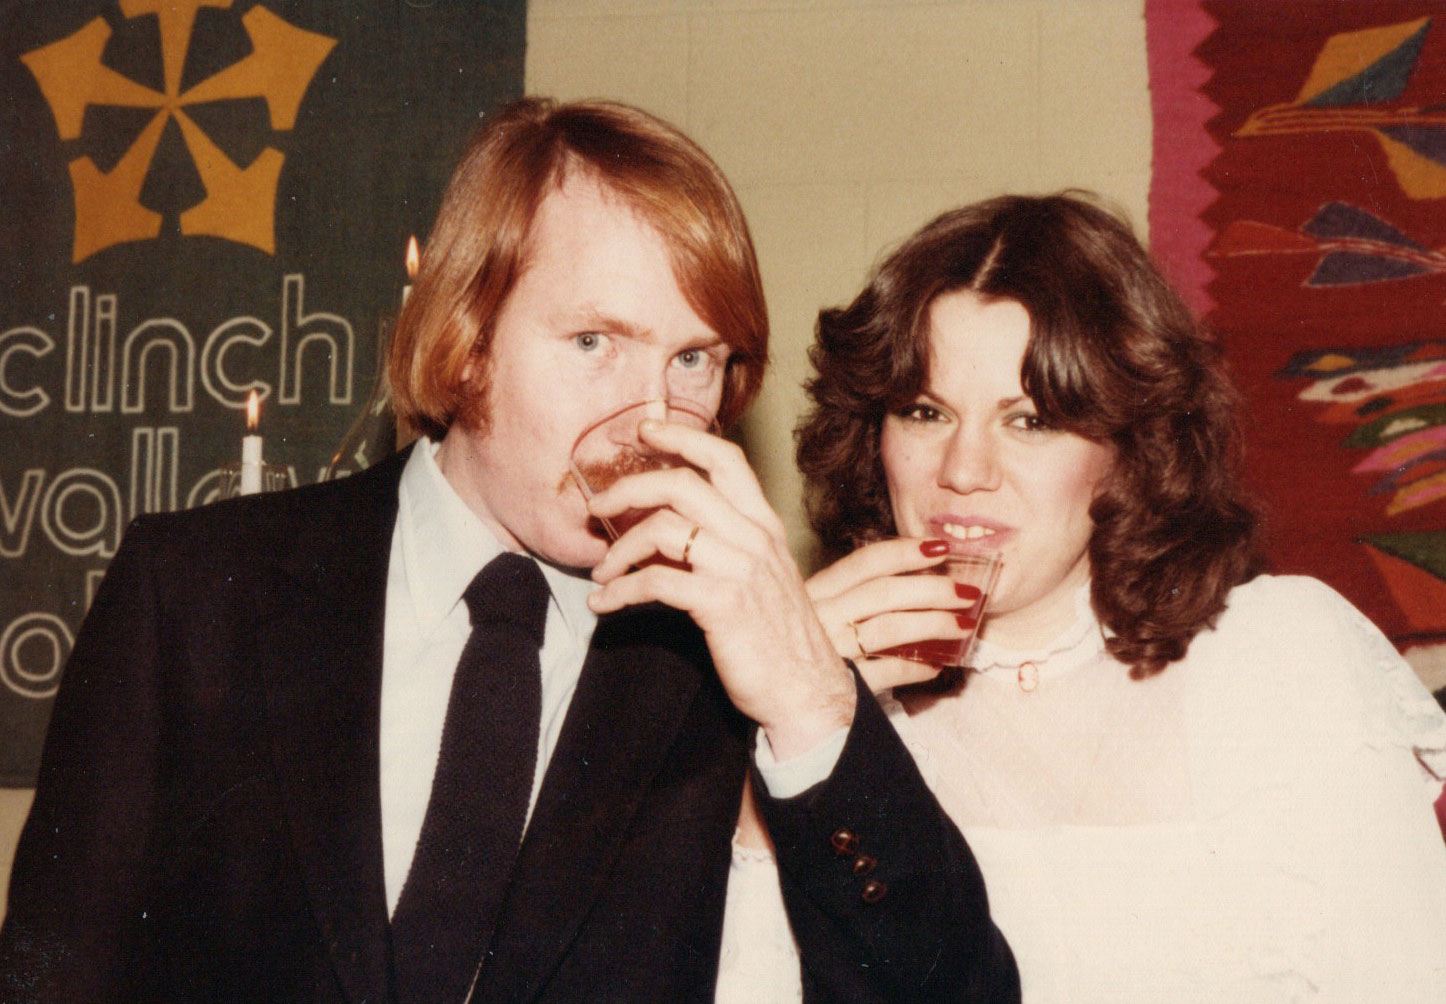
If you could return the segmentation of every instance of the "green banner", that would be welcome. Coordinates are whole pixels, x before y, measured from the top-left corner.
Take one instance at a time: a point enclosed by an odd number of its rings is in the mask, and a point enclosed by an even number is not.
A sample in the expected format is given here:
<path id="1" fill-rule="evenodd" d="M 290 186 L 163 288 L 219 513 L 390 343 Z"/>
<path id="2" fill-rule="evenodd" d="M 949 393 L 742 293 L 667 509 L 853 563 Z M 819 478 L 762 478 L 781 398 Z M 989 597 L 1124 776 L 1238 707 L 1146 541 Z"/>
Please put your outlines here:
<path id="1" fill-rule="evenodd" d="M 189 508 L 215 499 L 223 463 L 240 461 L 247 397 L 256 392 L 265 459 L 291 485 L 317 481 L 373 391 L 384 334 L 405 293 L 404 253 L 410 234 L 424 241 L 447 175 L 480 115 L 522 92 L 525 23 L 524 0 L 113 0 L 109 2 L 10 0 L 0 14 L 0 336 L 0 775 L 0 785 L 32 783 L 51 702 L 79 623 L 129 520 L 141 513 Z M 377 458 L 343 456 L 342 474 Z"/>

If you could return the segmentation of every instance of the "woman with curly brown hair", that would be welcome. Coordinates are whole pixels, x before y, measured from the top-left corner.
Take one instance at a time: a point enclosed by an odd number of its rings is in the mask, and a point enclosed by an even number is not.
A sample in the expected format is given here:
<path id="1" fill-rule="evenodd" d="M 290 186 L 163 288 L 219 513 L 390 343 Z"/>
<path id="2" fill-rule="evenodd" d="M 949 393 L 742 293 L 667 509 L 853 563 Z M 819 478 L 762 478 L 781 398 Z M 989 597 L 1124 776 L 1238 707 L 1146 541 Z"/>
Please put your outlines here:
<path id="1" fill-rule="evenodd" d="M 1446 1000 L 1446 853 L 1430 807 L 1446 773 L 1446 718 L 1385 638 L 1339 595 L 1314 579 L 1260 575 L 1255 515 L 1238 482 L 1238 404 L 1215 343 L 1202 332 L 1123 222 L 1091 197 L 1071 194 L 993 199 L 942 215 L 889 254 L 850 306 L 821 312 L 809 391 L 815 406 L 797 436 L 815 530 L 837 560 L 808 584 L 832 643 L 862 668 L 877 690 L 929 680 L 882 697 L 927 780 L 980 859 L 995 919 L 1017 956 L 1025 1001 Z M 946 576 L 918 575 L 950 551 L 997 551 L 1003 568 L 963 675 L 879 652 L 972 630 Z M 736 863 L 728 932 L 774 922 L 757 854 Z M 745 818 L 740 841 L 762 837 Z"/>

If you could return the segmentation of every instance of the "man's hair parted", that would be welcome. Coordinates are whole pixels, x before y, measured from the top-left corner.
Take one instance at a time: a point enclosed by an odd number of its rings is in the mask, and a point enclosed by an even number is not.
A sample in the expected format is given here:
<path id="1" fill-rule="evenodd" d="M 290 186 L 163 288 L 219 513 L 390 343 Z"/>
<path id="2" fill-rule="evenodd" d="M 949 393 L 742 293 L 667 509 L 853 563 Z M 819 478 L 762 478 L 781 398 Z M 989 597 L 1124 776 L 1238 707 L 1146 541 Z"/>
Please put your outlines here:
<path id="1" fill-rule="evenodd" d="M 528 96 L 495 111 L 469 143 L 447 187 L 410 296 L 398 320 L 388 352 L 387 374 L 398 421 L 437 438 L 456 420 L 485 424 L 487 360 L 496 318 L 527 263 L 529 237 L 539 206 L 573 171 L 589 175 L 659 232 L 670 254 L 674 274 L 688 303 L 731 349 L 719 418 L 725 427 L 739 416 L 759 390 L 767 357 L 768 321 L 754 248 L 739 203 L 718 167 L 698 146 L 671 125 L 637 108 L 605 100 L 564 103 Z M 472 380 L 462 377 L 468 361 L 481 361 Z"/>

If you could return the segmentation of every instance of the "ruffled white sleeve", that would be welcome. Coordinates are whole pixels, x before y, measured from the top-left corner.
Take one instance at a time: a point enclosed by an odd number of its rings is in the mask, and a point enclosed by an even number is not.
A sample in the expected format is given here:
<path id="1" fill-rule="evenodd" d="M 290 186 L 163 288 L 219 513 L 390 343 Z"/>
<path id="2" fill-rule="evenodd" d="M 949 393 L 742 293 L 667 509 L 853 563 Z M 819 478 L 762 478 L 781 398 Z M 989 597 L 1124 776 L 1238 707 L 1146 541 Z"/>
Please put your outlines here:
<path id="1" fill-rule="evenodd" d="M 1346 600 L 1319 581 L 1292 577 L 1264 577 L 1235 590 L 1217 629 L 1197 637 L 1188 658 L 1198 672 L 1191 712 L 1196 808 L 1217 821 L 1212 855 L 1264 865 L 1269 876 L 1243 923 L 1258 927 L 1260 944 L 1273 943 L 1258 963 L 1278 968 L 1283 982 L 1321 1000 L 1446 1001 L 1446 847 L 1431 807 L 1446 777 L 1446 716 L 1386 638 Z"/>
<path id="2" fill-rule="evenodd" d="M 1439 792 L 1438 782 L 1446 782 L 1446 714 L 1409 665 L 1373 623 L 1340 596 L 1322 585 L 1341 609 L 1342 630 L 1359 639 L 1361 648 L 1360 665 L 1363 671 L 1357 682 L 1361 689 L 1366 710 L 1366 737 L 1387 746 L 1411 750 L 1429 777 L 1428 786 L 1433 799 Z"/>

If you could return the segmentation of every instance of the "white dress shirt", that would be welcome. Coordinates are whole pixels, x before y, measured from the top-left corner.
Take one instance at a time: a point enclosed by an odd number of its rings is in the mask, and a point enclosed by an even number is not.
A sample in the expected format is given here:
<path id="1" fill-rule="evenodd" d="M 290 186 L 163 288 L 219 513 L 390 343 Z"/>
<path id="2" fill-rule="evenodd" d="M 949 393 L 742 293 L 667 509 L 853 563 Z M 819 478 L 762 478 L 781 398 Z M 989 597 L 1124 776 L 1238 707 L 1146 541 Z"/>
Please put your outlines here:
<path id="1" fill-rule="evenodd" d="M 505 549 L 449 483 L 434 460 L 438 445 L 423 437 L 412 452 L 400 482 L 398 515 L 391 546 L 386 596 L 380 719 L 380 792 L 385 883 L 390 913 L 395 910 L 420 836 L 438 758 L 454 671 L 471 630 L 463 593 L 478 572 Z M 541 653 L 541 719 L 536 767 L 528 808 L 529 819 L 579 679 L 597 619 L 585 602 L 597 584 L 538 562 L 551 592 Z M 755 758 L 771 795 L 787 798 L 826 778 L 839 757 L 848 733 L 842 728 L 809 752 L 778 763 L 760 730 Z"/>
<path id="2" fill-rule="evenodd" d="M 423 438 L 412 453 L 400 482 L 398 519 L 393 534 L 387 583 L 381 704 L 380 775 L 384 871 L 389 910 L 395 910 L 419 838 L 440 750 L 441 736 L 456 665 L 471 630 L 463 593 L 478 572 L 505 549 L 446 480 L 435 460 L 437 445 Z M 596 584 L 538 562 L 551 592 L 541 653 L 541 722 L 536 766 L 528 809 L 529 819 L 580 674 L 596 621 L 585 600 Z"/>

